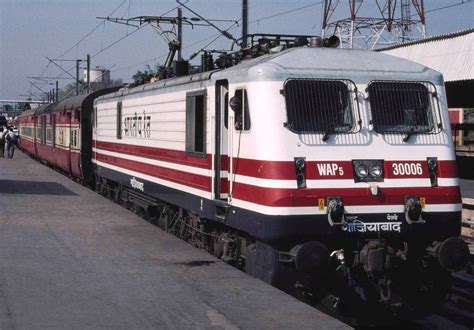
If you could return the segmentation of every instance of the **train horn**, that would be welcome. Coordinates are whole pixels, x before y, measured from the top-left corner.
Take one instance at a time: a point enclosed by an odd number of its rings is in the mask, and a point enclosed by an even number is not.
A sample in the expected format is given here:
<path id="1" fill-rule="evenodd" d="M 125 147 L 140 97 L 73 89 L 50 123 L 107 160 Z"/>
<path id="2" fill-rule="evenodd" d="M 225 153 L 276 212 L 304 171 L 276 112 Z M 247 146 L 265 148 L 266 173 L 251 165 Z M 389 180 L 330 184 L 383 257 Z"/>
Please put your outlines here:
<path id="1" fill-rule="evenodd" d="M 323 39 L 323 47 L 337 48 L 340 44 L 340 38 L 334 35 L 333 36 L 326 38 Z"/>

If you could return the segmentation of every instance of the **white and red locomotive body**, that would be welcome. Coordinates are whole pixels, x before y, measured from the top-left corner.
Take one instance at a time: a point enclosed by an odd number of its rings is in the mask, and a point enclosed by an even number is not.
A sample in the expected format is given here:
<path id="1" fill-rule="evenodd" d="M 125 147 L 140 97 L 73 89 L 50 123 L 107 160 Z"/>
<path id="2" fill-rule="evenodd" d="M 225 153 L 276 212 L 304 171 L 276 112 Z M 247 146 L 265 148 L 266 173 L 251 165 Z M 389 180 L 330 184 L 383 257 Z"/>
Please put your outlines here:
<path id="1" fill-rule="evenodd" d="M 448 271 L 461 267 L 466 258 L 466 247 L 460 240 L 461 201 L 442 74 L 414 63 L 379 53 L 351 50 L 301 47 L 244 61 L 233 67 L 165 80 L 117 91 L 86 96 L 80 101 L 63 101 L 52 110 L 45 108 L 44 113 L 70 113 L 70 120 L 53 119 L 55 138 L 58 143 L 58 123 L 70 127 L 66 133 L 71 161 L 62 163 L 57 160 L 48 161 L 79 177 L 89 176 L 88 183 L 95 180 L 96 190 L 144 211 L 148 218 L 165 222 L 164 227 L 213 252 L 224 259 L 244 266 L 247 272 L 285 289 L 298 281 L 298 287 L 334 313 L 349 314 L 367 303 L 383 301 L 383 310 L 400 312 L 400 308 L 414 312 L 428 310 L 446 290 Z M 72 144 L 74 127 L 78 128 L 80 158 L 75 158 Z M 43 160 L 47 158 L 47 146 L 40 146 L 37 153 Z M 31 127 L 33 119 L 25 115 L 19 124 Z M 40 145 L 38 134 L 33 134 L 33 143 Z M 91 117 L 82 117 L 86 108 Z"/>
<path id="2" fill-rule="evenodd" d="M 96 99 L 93 141 L 93 158 L 99 185 L 107 185 L 118 194 L 125 191 L 125 200 L 161 201 L 171 204 L 203 220 L 214 222 L 236 230 L 233 235 L 225 234 L 225 242 L 233 241 L 234 255 L 244 256 L 247 272 L 278 285 L 281 281 L 278 277 L 283 263 L 295 263 L 299 270 L 311 273 L 326 267 L 335 257 L 342 266 L 354 262 L 375 284 L 374 293 L 392 307 L 404 299 L 392 293 L 392 272 L 394 288 L 402 285 L 411 270 L 401 265 L 411 252 L 411 260 L 424 257 L 429 249 L 446 268 L 457 268 L 462 262 L 438 256 L 457 252 L 465 258 L 465 247 L 458 240 L 450 241 L 460 233 L 461 202 L 442 77 L 439 73 L 408 61 L 372 52 L 314 48 L 294 48 L 283 52 L 246 61 L 230 68 L 162 81 L 116 92 Z M 413 269 L 414 287 L 420 288 L 419 278 L 427 274 Z M 234 96 L 241 108 L 230 108 Z M 229 244 L 223 243 L 222 254 L 228 253 Z M 426 282 L 433 283 L 438 280 L 428 276 Z M 456 247 L 446 253 L 449 243 Z M 391 258 L 393 264 L 384 263 Z"/>
<path id="3" fill-rule="evenodd" d="M 459 230 L 461 205 L 454 153 L 450 136 L 441 75 L 416 64 L 374 53 L 328 49 L 301 48 L 246 62 L 226 70 L 159 82 L 106 95 L 96 101 L 97 112 L 94 139 L 95 161 L 100 172 L 109 172 L 120 177 L 120 183 L 139 192 L 152 195 L 161 188 L 168 190 L 169 200 L 207 218 L 216 219 L 216 206 L 223 201 L 230 209 L 225 222 L 266 241 L 305 236 L 326 235 L 331 226 L 328 220 L 327 202 L 331 196 L 340 196 L 345 209 L 346 218 L 383 222 L 394 213 L 401 222 L 400 232 L 409 227 L 405 221 L 405 196 L 420 196 L 424 218 L 428 219 L 423 230 L 444 235 L 455 235 Z M 330 132 L 326 141 L 323 133 L 295 133 L 288 126 L 287 107 L 285 103 L 285 81 L 308 80 L 347 81 L 351 91 L 353 125 L 346 133 Z M 366 89 L 370 82 L 386 80 L 401 82 L 434 82 L 432 108 L 437 133 L 413 134 L 407 142 L 403 141 L 405 134 L 379 134 L 371 128 L 370 97 Z M 249 128 L 240 130 L 234 127 L 234 113 L 222 106 L 237 90 L 244 90 L 248 101 Z M 383 180 L 371 182 L 356 181 L 353 160 L 383 159 Z M 304 158 L 305 188 L 298 188 L 295 158 Z M 429 157 L 436 157 L 436 187 L 430 182 Z M 428 228 L 438 225 L 444 228 L 443 233 Z M 262 230 L 260 225 L 264 218 L 267 230 Z M 195 119 L 196 113 L 203 118 Z"/>

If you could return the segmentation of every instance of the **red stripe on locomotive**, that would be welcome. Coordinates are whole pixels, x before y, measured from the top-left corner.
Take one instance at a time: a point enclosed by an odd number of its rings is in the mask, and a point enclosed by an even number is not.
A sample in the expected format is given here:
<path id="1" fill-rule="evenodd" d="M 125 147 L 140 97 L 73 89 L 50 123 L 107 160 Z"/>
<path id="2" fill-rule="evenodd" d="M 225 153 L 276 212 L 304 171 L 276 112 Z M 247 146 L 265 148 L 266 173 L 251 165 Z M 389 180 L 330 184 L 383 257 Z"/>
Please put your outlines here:
<path id="1" fill-rule="evenodd" d="M 158 178 L 184 185 L 194 188 L 210 192 L 212 188 L 212 181 L 211 177 L 199 175 L 181 171 L 135 161 L 96 153 L 95 155 L 97 160 L 100 161 L 129 170 L 138 172 Z"/>
<path id="2" fill-rule="evenodd" d="M 379 194 L 375 196 L 371 194 L 369 188 L 351 188 L 307 189 L 278 189 L 264 188 L 235 182 L 233 198 L 272 207 L 306 207 L 317 206 L 318 199 L 325 199 L 331 196 L 341 196 L 345 206 L 374 205 L 404 205 L 405 201 L 405 196 L 414 195 L 425 197 L 427 204 L 457 204 L 461 203 L 460 190 L 459 186 L 428 188 L 415 188 L 411 187 L 395 188 L 380 188 Z"/>
<path id="3" fill-rule="evenodd" d="M 132 145 L 123 144 L 99 141 L 93 141 L 93 146 L 95 142 L 96 148 L 108 151 L 118 152 L 124 154 L 141 157 L 157 160 L 203 168 L 207 169 L 211 169 L 211 163 L 212 159 L 211 155 L 207 155 L 204 157 L 199 157 L 191 156 L 184 152 L 175 150 L 161 148 Z"/>

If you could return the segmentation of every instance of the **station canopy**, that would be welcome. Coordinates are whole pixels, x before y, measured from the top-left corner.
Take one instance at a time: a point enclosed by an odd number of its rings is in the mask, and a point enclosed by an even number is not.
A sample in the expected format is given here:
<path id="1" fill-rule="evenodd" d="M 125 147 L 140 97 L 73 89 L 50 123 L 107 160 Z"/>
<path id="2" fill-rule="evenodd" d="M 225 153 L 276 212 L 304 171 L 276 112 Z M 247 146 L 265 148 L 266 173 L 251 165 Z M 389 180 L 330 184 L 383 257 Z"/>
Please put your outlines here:
<path id="1" fill-rule="evenodd" d="M 384 53 L 414 61 L 443 73 L 445 82 L 449 107 L 474 107 L 474 28 L 457 32 L 440 35 L 427 38 L 411 42 L 399 44 L 376 50 Z"/>

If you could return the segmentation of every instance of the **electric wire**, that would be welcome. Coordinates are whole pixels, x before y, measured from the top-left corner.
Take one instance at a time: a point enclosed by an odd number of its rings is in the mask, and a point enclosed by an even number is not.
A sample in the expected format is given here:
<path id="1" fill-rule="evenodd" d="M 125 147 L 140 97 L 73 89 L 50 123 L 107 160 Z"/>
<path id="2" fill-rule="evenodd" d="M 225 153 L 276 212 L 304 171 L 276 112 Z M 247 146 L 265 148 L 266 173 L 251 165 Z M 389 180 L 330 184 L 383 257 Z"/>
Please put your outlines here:
<path id="1" fill-rule="evenodd" d="M 77 46 L 83 41 L 88 38 L 88 37 L 100 27 L 106 23 L 106 20 L 104 19 L 99 23 L 83 37 L 73 45 L 65 51 L 60 55 L 58 56 L 60 57 L 64 56 L 66 54 L 71 50 Z M 123 0 L 121 4 L 114 9 L 108 16 L 113 15 L 116 11 L 120 9 L 127 0 Z"/>
<path id="2" fill-rule="evenodd" d="M 256 23 L 262 21 L 280 16 L 291 13 L 308 8 L 318 5 L 322 4 L 323 2 L 324 1 L 321 1 L 314 3 L 300 7 L 282 12 L 278 13 L 265 17 L 264 17 L 250 21 L 250 23 Z"/>
<path id="3" fill-rule="evenodd" d="M 252 20 L 248 23 L 258 23 L 262 21 L 285 15 L 322 4 L 323 0 L 310 4 L 289 10 Z M 77 46 L 95 32 L 100 26 L 105 26 L 106 20 L 104 20 L 98 24 L 83 37 L 59 56 L 60 58 Z M 121 41 L 134 34 L 142 27 L 146 26 L 144 25 L 129 33 L 108 45 L 104 48 L 92 55 L 91 58 L 96 56 L 113 47 Z M 447 9 L 461 5 L 473 3 L 470 0 L 466 1 L 462 0 L 461 2 L 436 8 L 424 11 L 425 14 Z M 218 39 L 223 35 L 218 34 L 198 41 L 183 48 L 186 49 L 208 40 L 213 39 L 206 47 L 207 47 Z M 137 64 L 114 70 L 115 71 L 120 71 L 126 68 L 129 68 L 154 61 L 165 56 L 164 54 L 147 61 L 143 61 Z M 125 4 L 127 0 L 123 0 L 108 16 L 112 15 L 117 11 Z M 50 61 L 48 63 L 40 76 L 42 76 L 50 66 Z M 180 6 L 176 6 L 165 13 L 162 16 L 178 8 Z M 130 7 L 133 1 L 134 0 L 129 0 L 128 12 L 130 12 Z M 74 67 L 72 67 L 66 71 L 70 71 L 74 69 Z"/>

